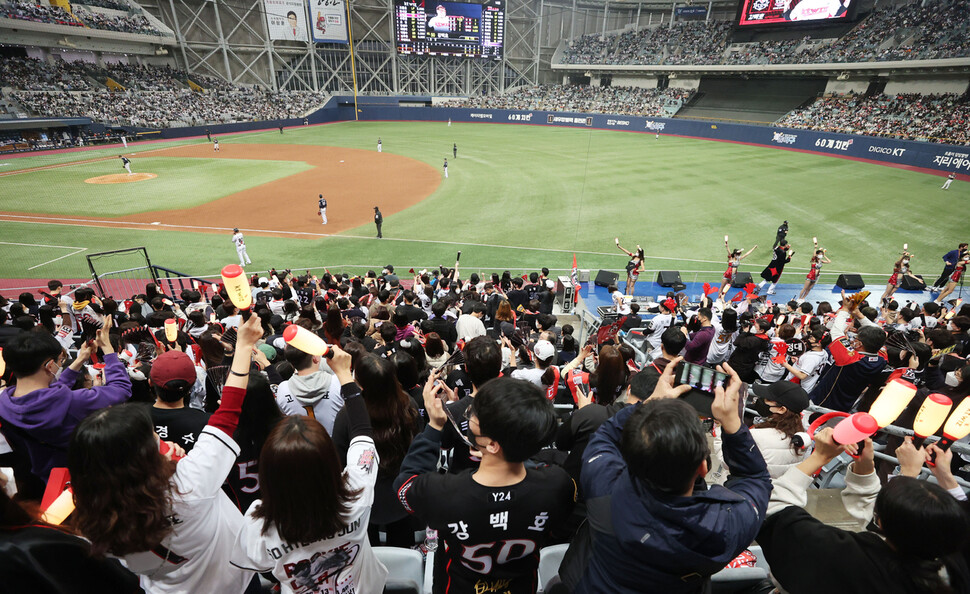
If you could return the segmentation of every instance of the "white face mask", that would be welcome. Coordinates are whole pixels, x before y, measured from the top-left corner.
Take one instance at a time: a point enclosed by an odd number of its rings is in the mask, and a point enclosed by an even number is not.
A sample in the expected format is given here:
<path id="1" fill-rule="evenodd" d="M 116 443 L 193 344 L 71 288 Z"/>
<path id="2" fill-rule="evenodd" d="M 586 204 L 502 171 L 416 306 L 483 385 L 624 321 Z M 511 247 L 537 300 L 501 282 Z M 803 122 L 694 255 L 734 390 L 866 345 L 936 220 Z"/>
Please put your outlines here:
<path id="1" fill-rule="evenodd" d="M 957 376 L 955 371 L 951 371 L 946 374 L 945 379 L 945 385 L 952 387 L 956 387 L 960 384 L 960 380 Z"/>
<path id="2" fill-rule="evenodd" d="M 53 318 L 53 322 L 55 326 L 59 326 L 63 325 L 63 316 L 56 316 Z"/>

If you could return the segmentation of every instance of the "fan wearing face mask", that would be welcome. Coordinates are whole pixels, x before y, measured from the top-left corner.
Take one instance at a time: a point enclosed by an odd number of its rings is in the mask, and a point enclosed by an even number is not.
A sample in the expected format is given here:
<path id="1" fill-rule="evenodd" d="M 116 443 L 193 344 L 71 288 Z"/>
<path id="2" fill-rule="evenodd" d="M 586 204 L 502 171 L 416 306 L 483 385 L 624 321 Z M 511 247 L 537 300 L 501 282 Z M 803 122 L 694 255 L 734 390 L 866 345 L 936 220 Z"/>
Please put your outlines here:
<path id="1" fill-rule="evenodd" d="M 64 370 L 68 356 L 59 342 L 51 335 L 43 332 L 24 332 L 9 342 L 2 354 L 8 371 L 16 378 L 16 384 L 0 392 L 0 421 L 5 436 L 15 450 L 26 451 L 33 474 L 45 484 L 52 468 L 66 466 L 67 445 L 73 429 L 82 419 L 95 410 L 127 401 L 131 396 L 132 385 L 124 364 L 120 361 L 109 340 L 111 318 L 106 317 L 94 340 L 82 345 L 75 360 Z M 87 360 L 96 349 L 102 349 L 106 385 L 80 390 L 72 389 Z"/>
<path id="2" fill-rule="evenodd" d="M 780 477 L 791 467 L 802 461 L 807 454 L 807 446 L 810 442 L 809 436 L 804 432 L 801 413 L 809 404 L 808 395 L 802 387 L 790 381 L 780 381 L 770 384 L 755 383 L 750 386 L 754 399 L 749 398 L 747 406 L 757 411 L 760 420 L 749 430 L 767 464 L 769 474 L 773 479 Z M 707 476 L 708 484 L 722 484 L 728 476 L 728 466 L 722 455 L 720 430 L 715 436 L 712 454 L 712 472 Z"/>

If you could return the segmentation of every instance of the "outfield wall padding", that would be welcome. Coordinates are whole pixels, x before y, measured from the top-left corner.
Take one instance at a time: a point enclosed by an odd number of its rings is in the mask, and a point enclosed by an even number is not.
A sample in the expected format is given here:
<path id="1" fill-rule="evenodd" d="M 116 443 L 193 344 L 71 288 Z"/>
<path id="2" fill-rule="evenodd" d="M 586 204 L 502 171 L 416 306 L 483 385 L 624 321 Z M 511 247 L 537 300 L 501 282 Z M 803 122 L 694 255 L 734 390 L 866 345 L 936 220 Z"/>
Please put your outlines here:
<path id="1" fill-rule="evenodd" d="M 798 129 L 681 119 L 538 111 L 523 111 L 434 107 L 396 107 L 388 105 L 390 98 L 385 97 L 380 105 L 358 104 L 358 119 L 368 121 L 392 120 L 397 121 L 458 122 L 481 122 L 629 131 L 654 134 L 671 135 L 748 144 L 825 154 L 899 166 L 954 172 L 962 176 L 970 175 L 970 147 Z M 338 111 L 338 120 L 353 120 L 353 107 L 338 106 L 348 98 L 336 96 L 323 111 Z"/>

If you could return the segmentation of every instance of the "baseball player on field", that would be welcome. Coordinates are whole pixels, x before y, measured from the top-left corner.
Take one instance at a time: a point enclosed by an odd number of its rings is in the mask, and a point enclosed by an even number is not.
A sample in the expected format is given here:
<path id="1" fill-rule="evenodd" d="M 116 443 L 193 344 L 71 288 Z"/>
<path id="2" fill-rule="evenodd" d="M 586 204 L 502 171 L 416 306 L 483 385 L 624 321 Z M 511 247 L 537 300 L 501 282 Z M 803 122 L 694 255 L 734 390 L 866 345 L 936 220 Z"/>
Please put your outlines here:
<path id="1" fill-rule="evenodd" d="M 131 175 L 132 173 L 131 169 L 130 164 L 131 163 L 129 159 L 122 155 L 119 155 L 119 157 L 122 161 L 124 169 L 127 171 L 128 175 Z"/>
<path id="2" fill-rule="evenodd" d="M 382 151 L 382 141 L 380 137 L 379 138 L 377 142 L 377 152 L 381 153 Z"/>
<path id="3" fill-rule="evenodd" d="M 448 163 L 446 157 L 444 160 L 443 167 L 444 177 L 448 179 Z"/>
<path id="4" fill-rule="evenodd" d="M 318 213 L 322 219 L 322 224 L 326 225 L 328 222 L 326 211 L 327 209 L 327 202 L 325 198 L 320 193 L 318 204 Z"/>
<path id="5" fill-rule="evenodd" d="M 214 152 L 219 152 L 220 150 L 219 140 L 217 139 L 216 139 L 212 142 L 214 142 Z"/>
<path id="6" fill-rule="evenodd" d="M 231 240 L 234 244 L 240 261 L 240 266 L 252 263 L 250 258 L 247 252 L 244 237 L 238 228 L 234 228 Z"/>
<path id="7" fill-rule="evenodd" d="M 956 174 L 951 172 L 947 177 L 941 189 L 946 190 L 948 190 L 953 181 L 956 177 Z"/>

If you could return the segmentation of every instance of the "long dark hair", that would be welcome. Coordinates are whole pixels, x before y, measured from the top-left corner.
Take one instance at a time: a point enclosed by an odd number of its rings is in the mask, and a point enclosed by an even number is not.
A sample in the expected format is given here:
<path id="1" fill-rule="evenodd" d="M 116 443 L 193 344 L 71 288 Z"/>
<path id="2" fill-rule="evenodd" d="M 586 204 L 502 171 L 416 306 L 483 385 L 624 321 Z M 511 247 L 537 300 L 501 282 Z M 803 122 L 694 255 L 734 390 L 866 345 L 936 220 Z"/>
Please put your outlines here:
<path id="1" fill-rule="evenodd" d="M 347 525 L 345 516 L 349 511 L 349 503 L 358 497 L 361 491 L 349 489 L 342 474 L 343 463 L 339 459 L 335 445 L 326 430 L 317 420 L 301 415 L 287 416 L 273 428 L 263 446 L 259 462 L 259 479 L 262 501 L 253 511 L 253 516 L 264 520 L 263 535 L 271 526 L 275 526 L 281 538 L 287 543 L 309 543 L 324 539 L 336 533 Z"/>
<path id="2" fill-rule="evenodd" d="M 622 355 L 617 348 L 606 344 L 600 351 L 598 364 L 590 379 L 590 385 L 596 388 L 597 403 L 606 405 L 611 404 L 625 387 L 628 379 L 628 369 Z"/>
<path id="3" fill-rule="evenodd" d="M 397 379 L 395 366 L 390 361 L 368 353 L 357 362 L 355 377 L 361 388 L 371 422 L 375 442 L 380 458 L 380 468 L 397 471 L 418 429 L 418 415 L 412 406 L 410 397 L 402 388 Z"/>
<path id="4" fill-rule="evenodd" d="M 789 410 L 782 414 L 772 414 L 766 419 L 760 423 L 754 426 L 754 428 L 771 428 L 783 433 L 790 443 L 790 446 L 795 454 L 799 453 L 800 448 L 792 439 L 798 432 L 803 431 L 802 419 L 800 413 Z"/>
<path id="5" fill-rule="evenodd" d="M 233 436 L 235 441 L 243 448 L 251 446 L 257 457 L 262 447 L 273 427 L 283 416 L 277 404 L 271 387 L 267 379 L 260 374 L 254 372 L 250 377 L 237 428 Z"/>
<path id="6" fill-rule="evenodd" d="M 879 521 L 880 529 L 895 552 L 901 569 L 915 587 L 914 591 L 942 593 L 953 591 L 940 575 L 939 571 L 943 565 L 942 557 L 960 552 L 965 543 L 970 526 L 970 521 L 958 502 L 939 485 L 909 477 L 896 477 L 879 491 L 874 508 L 875 516 Z"/>
<path id="7" fill-rule="evenodd" d="M 327 317 L 323 324 L 324 338 L 331 344 L 338 344 L 343 331 L 343 317 L 336 303 L 332 303 L 327 310 Z"/>
<path id="8" fill-rule="evenodd" d="M 68 452 L 68 463 L 76 505 L 76 525 L 81 534 L 91 541 L 92 555 L 99 556 L 109 553 L 119 556 L 153 549 L 173 530 L 167 515 L 171 514 L 173 485 L 170 480 L 175 471 L 175 463 L 165 458 L 160 452 L 154 436 L 153 425 L 147 408 L 140 404 L 130 403 L 102 409 L 83 419 L 72 435 Z"/>

